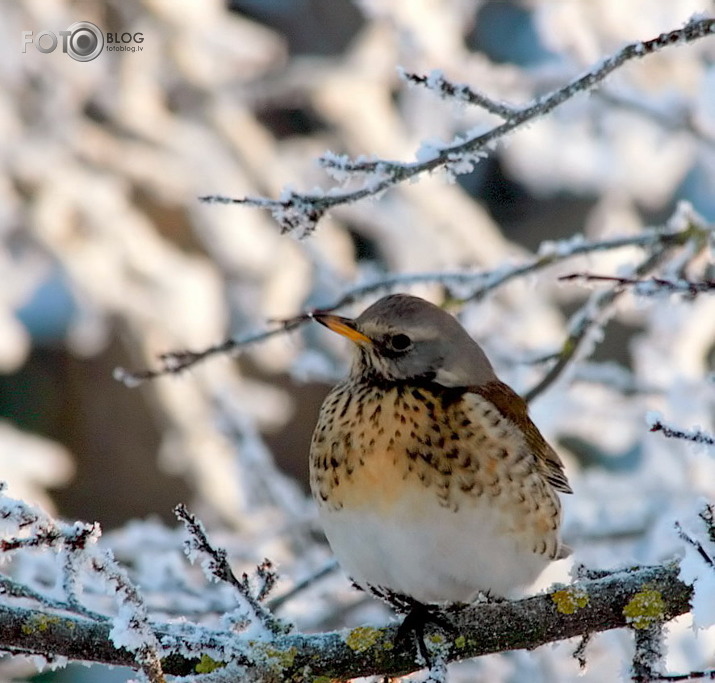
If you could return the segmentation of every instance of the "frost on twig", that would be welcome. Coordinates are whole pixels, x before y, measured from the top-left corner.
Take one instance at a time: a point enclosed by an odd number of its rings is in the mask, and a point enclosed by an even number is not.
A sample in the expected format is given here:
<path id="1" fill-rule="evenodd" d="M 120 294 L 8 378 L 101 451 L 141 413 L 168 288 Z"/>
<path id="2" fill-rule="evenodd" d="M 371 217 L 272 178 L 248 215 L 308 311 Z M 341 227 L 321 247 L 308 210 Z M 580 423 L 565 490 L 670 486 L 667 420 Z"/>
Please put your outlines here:
<path id="1" fill-rule="evenodd" d="M 573 315 L 569 324 L 569 333 L 560 350 L 555 356 L 555 362 L 539 382 L 525 393 L 524 399 L 531 402 L 557 380 L 577 356 L 590 353 L 589 342 L 595 343 L 601 339 L 603 326 L 618 299 L 624 291 L 623 287 L 618 283 L 607 290 L 595 292 L 577 312 Z M 651 249 L 647 257 L 633 269 L 633 276 L 627 279 L 639 280 L 655 269 L 662 266 L 678 247 L 683 247 L 682 254 L 676 254 L 676 258 L 684 253 L 686 259 L 695 259 L 707 246 L 707 237 L 711 231 L 695 219 L 686 229 L 670 235 L 672 239 Z"/>
<path id="2" fill-rule="evenodd" d="M 337 206 L 352 203 L 364 198 L 375 196 L 400 183 L 438 169 L 444 169 L 456 174 L 468 172 L 479 158 L 514 130 L 549 113 L 578 94 L 593 90 L 609 75 L 628 61 L 645 57 L 669 46 L 689 43 L 713 34 L 715 30 L 715 18 L 694 18 L 681 28 L 662 34 L 651 40 L 633 42 L 592 67 L 589 71 L 560 88 L 542 96 L 518 108 L 500 105 L 491 99 L 463 86 L 451 85 L 442 76 L 420 77 L 413 74 L 406 76 L 411 82 L 431 87 L 443 96 L 453 90 L 453 97 L 473 99 L 473 103 L 504 118 L 502 123 L 486 131 L 480 130 L 459 135 L 450 143 L 430 145 L 428 154 L 422 151 L 415 162 L 358 159 L 352 162 L 344 156 L 330 155 L 323 158 L 322 165 L 338 172 L 339 177 L 344 181 L 349 174 L 357 174 L 363 178 L 361 185 L 355 189 L 343 190 L 337 187 L 327 191 L 302 192 L 286 189 L 278 199 L 263 197 L 234 198 L 218 195 L 200 196 L 201 202 L 250 206 L 269 210 L 284 232 L 295 232 L 300 238 L 311 234 L 327 211 Z"/>
<path id="3" fill-rule="evenodd" d="M 444 661 L 451 662 L 507 650 L 536 647 L 551 642 L 625 626 L 637 619 L 650 619 L 652 606 L 638 598 L 644 594 L 661 596 L 657 618 L 667 620 L 690 609 L 691 589 L 677 578 L 677 566 L 666 565 L 618 571 L 595 579 L 579 580 L 575 585 L 516 601 L 464 606 L 449 613 L 456 635 L 434 643 Z M 345 680 L 368 675 L 396 676 L 419 670 L 418 655 L 414 643 L 397 643 L 397 625 L 357 628 L 315 634 L 293 633 L 278 635 L 268 641 L 253 638 L 244 633 L 231 633 L 188 622 L 154 623 L 155 631 L 165 654 L 163 664 L 167 674 L 184 675 L 196 673 L 196 665 L 216 668 L 226 662 L 245 668 L 245 677 L 234 676 L 235 680 L 305 680 L 306 672 L 312 677 Z M 54 654 L 110 664 L 136 665 L 129 654 L 110 645 L 108 624 L 72 616 L 68 620 L 46 621 L 46 629 L 31 637 L 20 628 L 0 628 L 0 647 L 43 654 L 51 641 Z M 17 607 L 20 623 L 27 623 L 43 613 Z M 5 607 L 0 606 L 0 625 L 5 626 L 9 617 Z M 579 595 L 576 603 L 570 596 Z"/>
<path id="4" fill-rule="evenodd" d="M 496 115 L 507 120 L 518 112 L 518 107 L 494 100 L 466 84 L 455 83 L 446 78 L 440 70 L 435 70 L 426 76 L 400 70 L 400 75 L 409 85 L 421 86 L 436 93 L 440 97 L 470 104 L 477 106 L 492 114 Z"/>
<path id="5" fill-rule="evenodd" d="M 251 625 L 261 625 L 270 636 L 290 632 L 290 626 L 281 622 L 262 604 L 274 586 L 277 578 L 271 562 L 267 558 L 257 567 L 256 574 L 251 580 L 245 572 L 239 579 L 234 573 L 228 561 L 227 554 L 223 548 L 215 548 L 209 541 L 202 523 L 182 504 L 175 507 L 175 514 L 183 522 L 190 537 L 185 543 L 187 555 L 191 561 L 195 560 L 198 553 L 204 554 L 207 560 L 201 564 L 209 579 L 226 582 L 233 588 L 239 598 L 240 606 L 239 612 L 231 617 L 234 627 L 244 629 Z"/>
<path id="6" fill-rule="evenodd" d="M 101 534 L 100 525 L 77 522 L 72 524 L 57 521 L 38 509 L 22 501 L 11 499 L 3 494 L 5 485 L 0 483 L 0 517 L 5 527 L 11 529 L 0 541 L 0 555 L 11 556 L 22 550 L 58 550 L 61 567 L 59 585 L 64 600 L 44 596 L 36 590 L 5 577 L 0 585 L 4 594 L 35 600 L 45 606 L 77 614 L 104 623 L 109 619 L 85 608 L 78 598 L 80 571 L 89 570 L 110 586 L 119 607 L 117 615 L 112 619 L 112 627 L 109 636 L 117 648 L 123 647 L 130 652 L 151 683 L 162 683 L 164 679 L 157 640 L 150 626 L 143 599 L 124 571 L 116 562 L 110 552 L 100 550 L 96 544 Z"/>
<path id="7" fill-rule="evenodd" d="M 159 643 L 150 623 L 143 597 L 130 580 L 125 570 L 118 565 L 111 551 L 106 550 L 101 553 L 96 553 L 91 559 L 91 567 L 114 591 L 119 606 L 118 613 L 114 618 L 110 637 L 116 648 L 124 648 L 133 653 L 139 665 L 152 683 L 160 683 L 164 681 L 163 669 L 159 652 Z"/>
<path id="8" fill-rule="evenodd" d="M 672 280 L 653 276 L 647 279 L 612 276 L 583 272 L 564 275 L 559 277 L 559 281 L 578 281 L 594 283 L 600 282 L 613 284 L 620 287 L 632 287 L 635 294 L 642 296 L 651 296 L 675 294 L 682 294 L 693 298 L 702 292 L 715 292 L 715 280 L 690 281 L 686 279 Z"/>
<path id="9" fill-rule="evenodd" d="M 692 604 L 693 626 L 697 629 L 704 629 L 715 625 L 715 526 L 713 522 L 715 511 L 715 506 L 707 503 L 700 506 L 698 513 L 689 519 L 676 523 L 676 531 L 679 537 L 684 543 L 684 556 L 680 565 L 680 579 L 693 586 L 694 596 Z"/>
<path id="10" fill-rule="evenodd" d="M 637 235 L 590 241 L 581 236 L 572 237 L 564 240 L 544 242 L 535 256 L 519 264 L 502 267 L 490 271 L 474 270 L 389 274 L 349 289 L 334 301 L 317 309 L 303 312 L 278 324 L 273 328 L 236 337 L 198 351 L 176 350 L 159 355 L 160 368 L 130 371 L 120 367 L 115 370 L 114 378 L 132 387 L 165 375 L 177 374 L 217 355 L 235 354 L 278 335 L 286 334 L 308 323 L 317 311 L 331 312 L 360 301 L 374 294 L 400 290 L 419 284 L 431 283 L 443 285 L 450 299 L 463 303 L 480 300 L 499 288 L 519 278 L 525 277 L 576 257 L 631 247 L 643 249 L 646 253 L 681 246 L 691 240 L 699 241 L 712 230 L 698 216 L 683 209 L 679 213 L 687 213 L 684 226 L 676 225 L 674 219 L 664 228 L 648 228 Z M 609 291 L 602 303 L 605 309 L 618 294 Z M 588 317 L 581 322 L 588 323 Z"/>
<path id="11" fill-rule="evenodd" d="M 661 432 L 665 437 L 689 441 L 698 444 L 708 446 L 715 446 L 715 435 L 709 433 L 697 427 L 693 429 L 683 429 L 671 426 L 663 422 L 659 414 L 655 412 L 650 412 L 647 416 L 647 422 L 649 423 L 651 432 Z"/>
<path id="12" fill-rule="evenodd" d="M 0 507 L 4 527 L 16 530 L 5 534 L 3 547 L 9 555 L 69 548 L 79 556 L 73 567 L 90 572 L 82 581 L 57 581 L 57 589 L 71 584 L 74 594 L 93 576 L 110 588 L 119 606 L 116 616 L 97 618 L 74 609 L 67 598 L 63 603 L 35 599 L 39 588 L 25 590 L 18 581 L 8 579 L 2 583 L 6 599 L 0 607 L 0 650 L 130 666 L 142 670 L 152 683 L 160 683 L 165 675 L 187 676 L 190 682 L 202 671 L 234 680 L 301 680 L 307 670 L 311 676 L 344 679 L 376 674 L 399 675 L 421 668 L 414 643 L 396 644 L 397 626 L 360 627 L 339 632 L 312 634 L 290 632 L 270 616 L 263 604 L 276 579 L 270 563 L 262 563 L 253 577 L 235 575 L 228 563 L 224 551 L 212 547 L 200 522 L 182 507 L 177 512 L 189 531 L 190 554 L 205 556 L 205 572 L 230 586 L 240 597 L 240 613 L 229 611 L 218 627 L 184 618 L 164 623 L 147 609 L 145 600 L 113 555 L 93 542 L 98 532 L 95 527 L 61 523 L 25 504 L 2 497 Z M 644 601 L 642 597 L 659 596 L 657 618 L 665 621 L 690 609 L 691 588 L 678 578 L 678 567 L 669 565 L 593 575 L 597 578 L 578 579 L 576 585 L 517 601 L 469 606 L 449 611 L 456 635 L 429 643 L 435 656 L 432 678 L 440 681 L 448 662 L 511 649 L 530 648 L 546 643 L 608 629 L 642 624 L 653 617 L 653 600 Z M 67 566 L 60 556 L 58 566 Z M 30 600 L 38 608 L 26 607 Z"/>

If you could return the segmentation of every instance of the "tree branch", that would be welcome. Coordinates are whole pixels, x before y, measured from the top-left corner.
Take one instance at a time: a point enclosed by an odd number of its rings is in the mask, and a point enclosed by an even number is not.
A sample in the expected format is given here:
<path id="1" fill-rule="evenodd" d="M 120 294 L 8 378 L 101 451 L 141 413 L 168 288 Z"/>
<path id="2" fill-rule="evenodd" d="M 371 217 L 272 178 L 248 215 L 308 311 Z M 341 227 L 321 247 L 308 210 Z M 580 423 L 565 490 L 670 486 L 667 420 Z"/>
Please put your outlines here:
<path id="1" fill-rule="evenodd" d="M 319 220 L 333 207 L 354 202 L 367 197 L 378 195 L 393 186 L 422 174 L 443 168 L 453 173 L 465 172 L 472 169 L 477 160 L 498 141 L 514 130 L 550 112 L 578 94 L 592 90 L 614 71 L 629 61 L 647 56 L 669 46 L 689 43 L 715 33 L 715 18 L 692 19 L 683 27 L 660 35 L 654 39 L 630 43 L 615 54 L 605 59 L 586 73 L 560 88 L 536 99 L 521 108 L 497 107 L 495 112 L 504 117 L 506 121 L 484 132 L 459 136 L 454 142 L 419 150 L 417 162 L 404 162 L 358 158 L 354 161 L 334 154 L 325 155 L 321 160 L 322 165 L 344 179 L 353 174 L 368 175 L 362 185 L 353 191 L 334 188 L 327 192 L 302 193 L 286 188 L 279 198 L 255 197 L 235 198 L 218 195 L 201 196 L 199 200 L 206 203 L 235 204 L 266 209 L 270 211 L 283 232 L 295 232 L 302 237 L 314 231 Z M 477 103 L 488 109 L 495 109 L 495 102 L 482 96 Z M 444 86 L 437 89 L 444 94 Z"/>
<path id="2" fill-rule="evenodd" d="M 690 430 L 679 429 L 665 424 L 658 418 L 654 418 L 650 426 L 650 432 L 662 432 L 665 437 L 685 440 L 708 446 L 715 446 L 715 435 L 710 434 L 701 429 L 697 428 Z"/>
<path id="3" fill-rule="evenodd" d="M 569 334 L 556 357 L 556 361 L 539 382 L 524 394 L 524 399 L 528 402 L 532 401 L 556 381 L 577 356 L 592 332 L 601 324 L 603 319 L 624 291 L 623 285 L 619 282 L 608 290 L 595 293 L 571 318 Z M 674 247 L 683 246 L 693 240 L 696 253 L 706 247 L 708 232 L 698 225 L 691 224 L 687 229 L 670 236 L 676 238 L 667 242 L 661 242 L 633 271 L 633 280 L 639 280 L 662 264 Z"/>
<path id="4" fill-rule="evenodd" d="M 450 662 L 513 649 L 531 649 L 552 642 L 626 626 L 643 630 L 689 611 L 692 589 L 678 579 L 678 565 L 670 564 L 616 572 L 518 601 L 475 605 L 449 609 L 447 614 L 459 633 L 458 637 L 441 635 L 440 647 Z M 399 675 L 421 669 L 413 643 L 396 644 L 397 626 L 391 625 L 382 628 L 360 627 L 339 632 L 283 635 L 267 641 L 250 640 L 243 634 L 228 635 L 233 639 L 231 651 L 240 654 L 241 664 L 258 671 L 267 681 L 297 681 L 320 676 L 342 679 L 378 674 Z M 61 656 L 76 660 L 137 667 L 135 655 L 114 647 L 109 636 L 110 624 L 48 611 L 0 605 L 0 648 L 18 653 Z M 187 635 L 175 624 L 153 625 L 161 649 L 163 670 L 168 674 L 183 675 L 194 673 L 199 660 L 181 656 L 182 639 Z M 227 633 L 193 625 L 204 642 L 218 642 L 227 638 Z"/>
<path id="5" fill-rule="evenodd" d="M 644 278 L 634 278 L 597 274 L 586 272 L 578 272 L 561 276 L 557 279 L 562 281 L 601 282 L 611 283 L 624 288 L 631 285 L 639 296 L 651 296 L 659 294 L 667 294 L 678 293 L 687 295 L 693 298 L 701 293 L 715 291 L 715 280 L 709 279 L 698 281 L 683 279 L 676 280 L 656 277 Z"/>
<path id="6" fill-rule="evenodd" d="M 472 288 L 468 293 L 452 297 L 461 302 L 480 300 L 493 291 L 511 281 L 531 274 L 578 256 L 636 246 L 645 249 L 681 245 L 691 238 L 699 238 L 711 229 L 697 223 L 696 216 L 688 216 L 689 224 L 684 229 L 675 231 L 659 228 L 646 230 L 637 235 L 590 242 L 580 236 L 562 241 L 544 242 L 537 255 L 521 264 L 489 271 L 473 270 L 391 274 L 347 290 L 338 299 L 319 309 L 322 312 L 331 312 L 362 300 L 373 294 L 424 283 L 439 283 L 448 288 Z M 115 368 L 114 378 L 129 387 L 135 387 L 146 381 L 166 375 L 177 374 L 217 355 L 236 354 L 249 347 L 263 342 L 272 337 L 292 331 L 309 322 L 314 311 L 304 311 L 272 328 L 228 339 L 199 351 L 185 350 L 169 351 L 158 356 L 162 366 L 155 369 L 128 370 L 124 368 Z"/>

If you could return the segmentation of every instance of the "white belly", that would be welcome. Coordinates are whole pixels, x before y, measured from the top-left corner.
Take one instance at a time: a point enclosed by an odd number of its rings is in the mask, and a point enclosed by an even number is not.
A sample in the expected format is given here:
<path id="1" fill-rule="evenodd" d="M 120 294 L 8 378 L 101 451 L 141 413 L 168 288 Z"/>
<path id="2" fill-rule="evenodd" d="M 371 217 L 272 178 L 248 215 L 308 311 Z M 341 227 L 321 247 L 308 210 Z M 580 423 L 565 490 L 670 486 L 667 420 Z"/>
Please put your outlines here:
<path id="1" fill-rule="evenodd" d="M 327 538 L 343 569 L 358 585 L 380 587 L 409 596 L 423 603 L 470 602 L 479 591 L 496 596 L 512 597 L 535 580 L 551 559 L 533 551 L 533 539 L 524 533 L 505 532 L 505 509 L 486 497 L 456 511 L 439 505 L 435 497 L 431 505 L 425 505 L 426 492 L 417 490 L 414 501 L 407 496 L 390 508 L 390 514 L 368 507 L 333 509 L 321 505 L 320 515 Z"/>

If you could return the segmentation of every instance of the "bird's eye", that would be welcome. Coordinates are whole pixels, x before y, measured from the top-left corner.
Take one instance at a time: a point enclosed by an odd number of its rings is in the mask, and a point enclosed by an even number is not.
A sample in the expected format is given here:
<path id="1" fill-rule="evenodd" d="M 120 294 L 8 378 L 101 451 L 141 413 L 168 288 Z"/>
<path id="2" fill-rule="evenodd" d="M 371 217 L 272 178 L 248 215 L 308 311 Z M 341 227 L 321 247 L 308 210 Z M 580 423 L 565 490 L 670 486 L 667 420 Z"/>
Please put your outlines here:
<path id="1" fill-rule="evenodd" d="M 389 342 L 391 347 L 396 351 L 404 351 L 408 349 L 412 345 L 412 341 L 408 335 L 402 334 L 396 334 L 390 338 Z"/>

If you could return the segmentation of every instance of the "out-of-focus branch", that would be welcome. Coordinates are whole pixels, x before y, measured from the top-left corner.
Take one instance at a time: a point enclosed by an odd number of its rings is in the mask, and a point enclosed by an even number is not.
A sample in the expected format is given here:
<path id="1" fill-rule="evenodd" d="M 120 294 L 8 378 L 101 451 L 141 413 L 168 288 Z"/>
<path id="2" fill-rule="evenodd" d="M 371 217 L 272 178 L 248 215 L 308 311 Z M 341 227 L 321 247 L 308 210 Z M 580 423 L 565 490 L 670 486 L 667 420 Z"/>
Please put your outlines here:
<path id="1" fill-rule="evenodd" d="M 581 635 L 628 626 L 640 631 L 690 610 L 691 588 L 678 580 L 678 565 L 663 565 L 616 572 L 518 601 L 475 605 L 450 610 L 445 614 L 455 628 L 455 633 L 434 632 L 426 641 L 437 644 L 449 662 L 497 652 L 534 647 Z M 399 675 L 420 669 L 414 643 L 397 641 L 397 627 L 392 625 L 383 628 L 359 627 L 345 631 L 317 634 L 287 634 L 268 641 L 252 640 L 241 634 L 232 634 L 232 650 L 247 668 L 262 675 L 264 680 L 305 680 L 305 672 L 309 670 L 311 679 L 321 676 L 340 680 L 369 675 Z M 47 611 L 0 605 L 0 648 L 18 653 L 61 656 L 74 660 L 137 667 L 135 656 L 125 650 L 115 648 L 109 636 L 110 625 Z M 186 658 L 170 647 L 181 640 L 176 624 L 155 625 L 155 635 L 162 648 L 162 667 L 167 674 L 184 675 L 195 673 L 199 660 Z M 192 638 L 197 644 L 203 639 L 208 650 L 226 640 L 226 634 L 195 626 Z"/>
<path id="2" fill-rule="evenodd" d="M 512 111 L 508 107 L 499 111 L 506 121 L 486 131 L 461 136 L 455 141 L 420 151 L 416 162 L 358 159 L 353 161 L 345 157 L 332 154 L 323 157 L 320 164 L 342 179 L 367 175 L 360 187 L 350 190 L 334 188 L 326 192 L 297 192 L 291 189 L 285 189 L 279 198 L 255 197 L 235 198 L 218 195 L 202 196 L 200 200 L 207 203 L 237 204 L 269 210 L 283 232 L 293 232 L 302 237 L 311 233 L 328 210 L 336 206 L 351 203 L 367 197 L 378 195 L 393 186 L 422 174 L 443 168 L 453 173 L 467 172 L 498 141 L 514 130 L 550 112 L 576 95 L 593 89 L 610 74 L 627 62 L 655 53 L 669 46 L 690 43 L 715 33 L 715 18 L 700 18 L 692 20 L 681 28 L 662 34 L 652 40 L 632 42 L 593 67 L 585 74 L 556 90 Z M 487 97 L 477 104 L 486 108 L 494 102 Z"/>
<path id="3" fill-rule="evenodd" d="M 637 114 L 653 121 L 666 130 L 687 132 L 699 141 L 710 147 L 715 149 L 715 135 L 698 124 L 692 111 L 688 108 L 684 108 L 676 114 L 663 112 L 647 104 L 640 100 L 612 92 L 601 90 L 597 94 L 599 98 L 608 104 Z"/>

